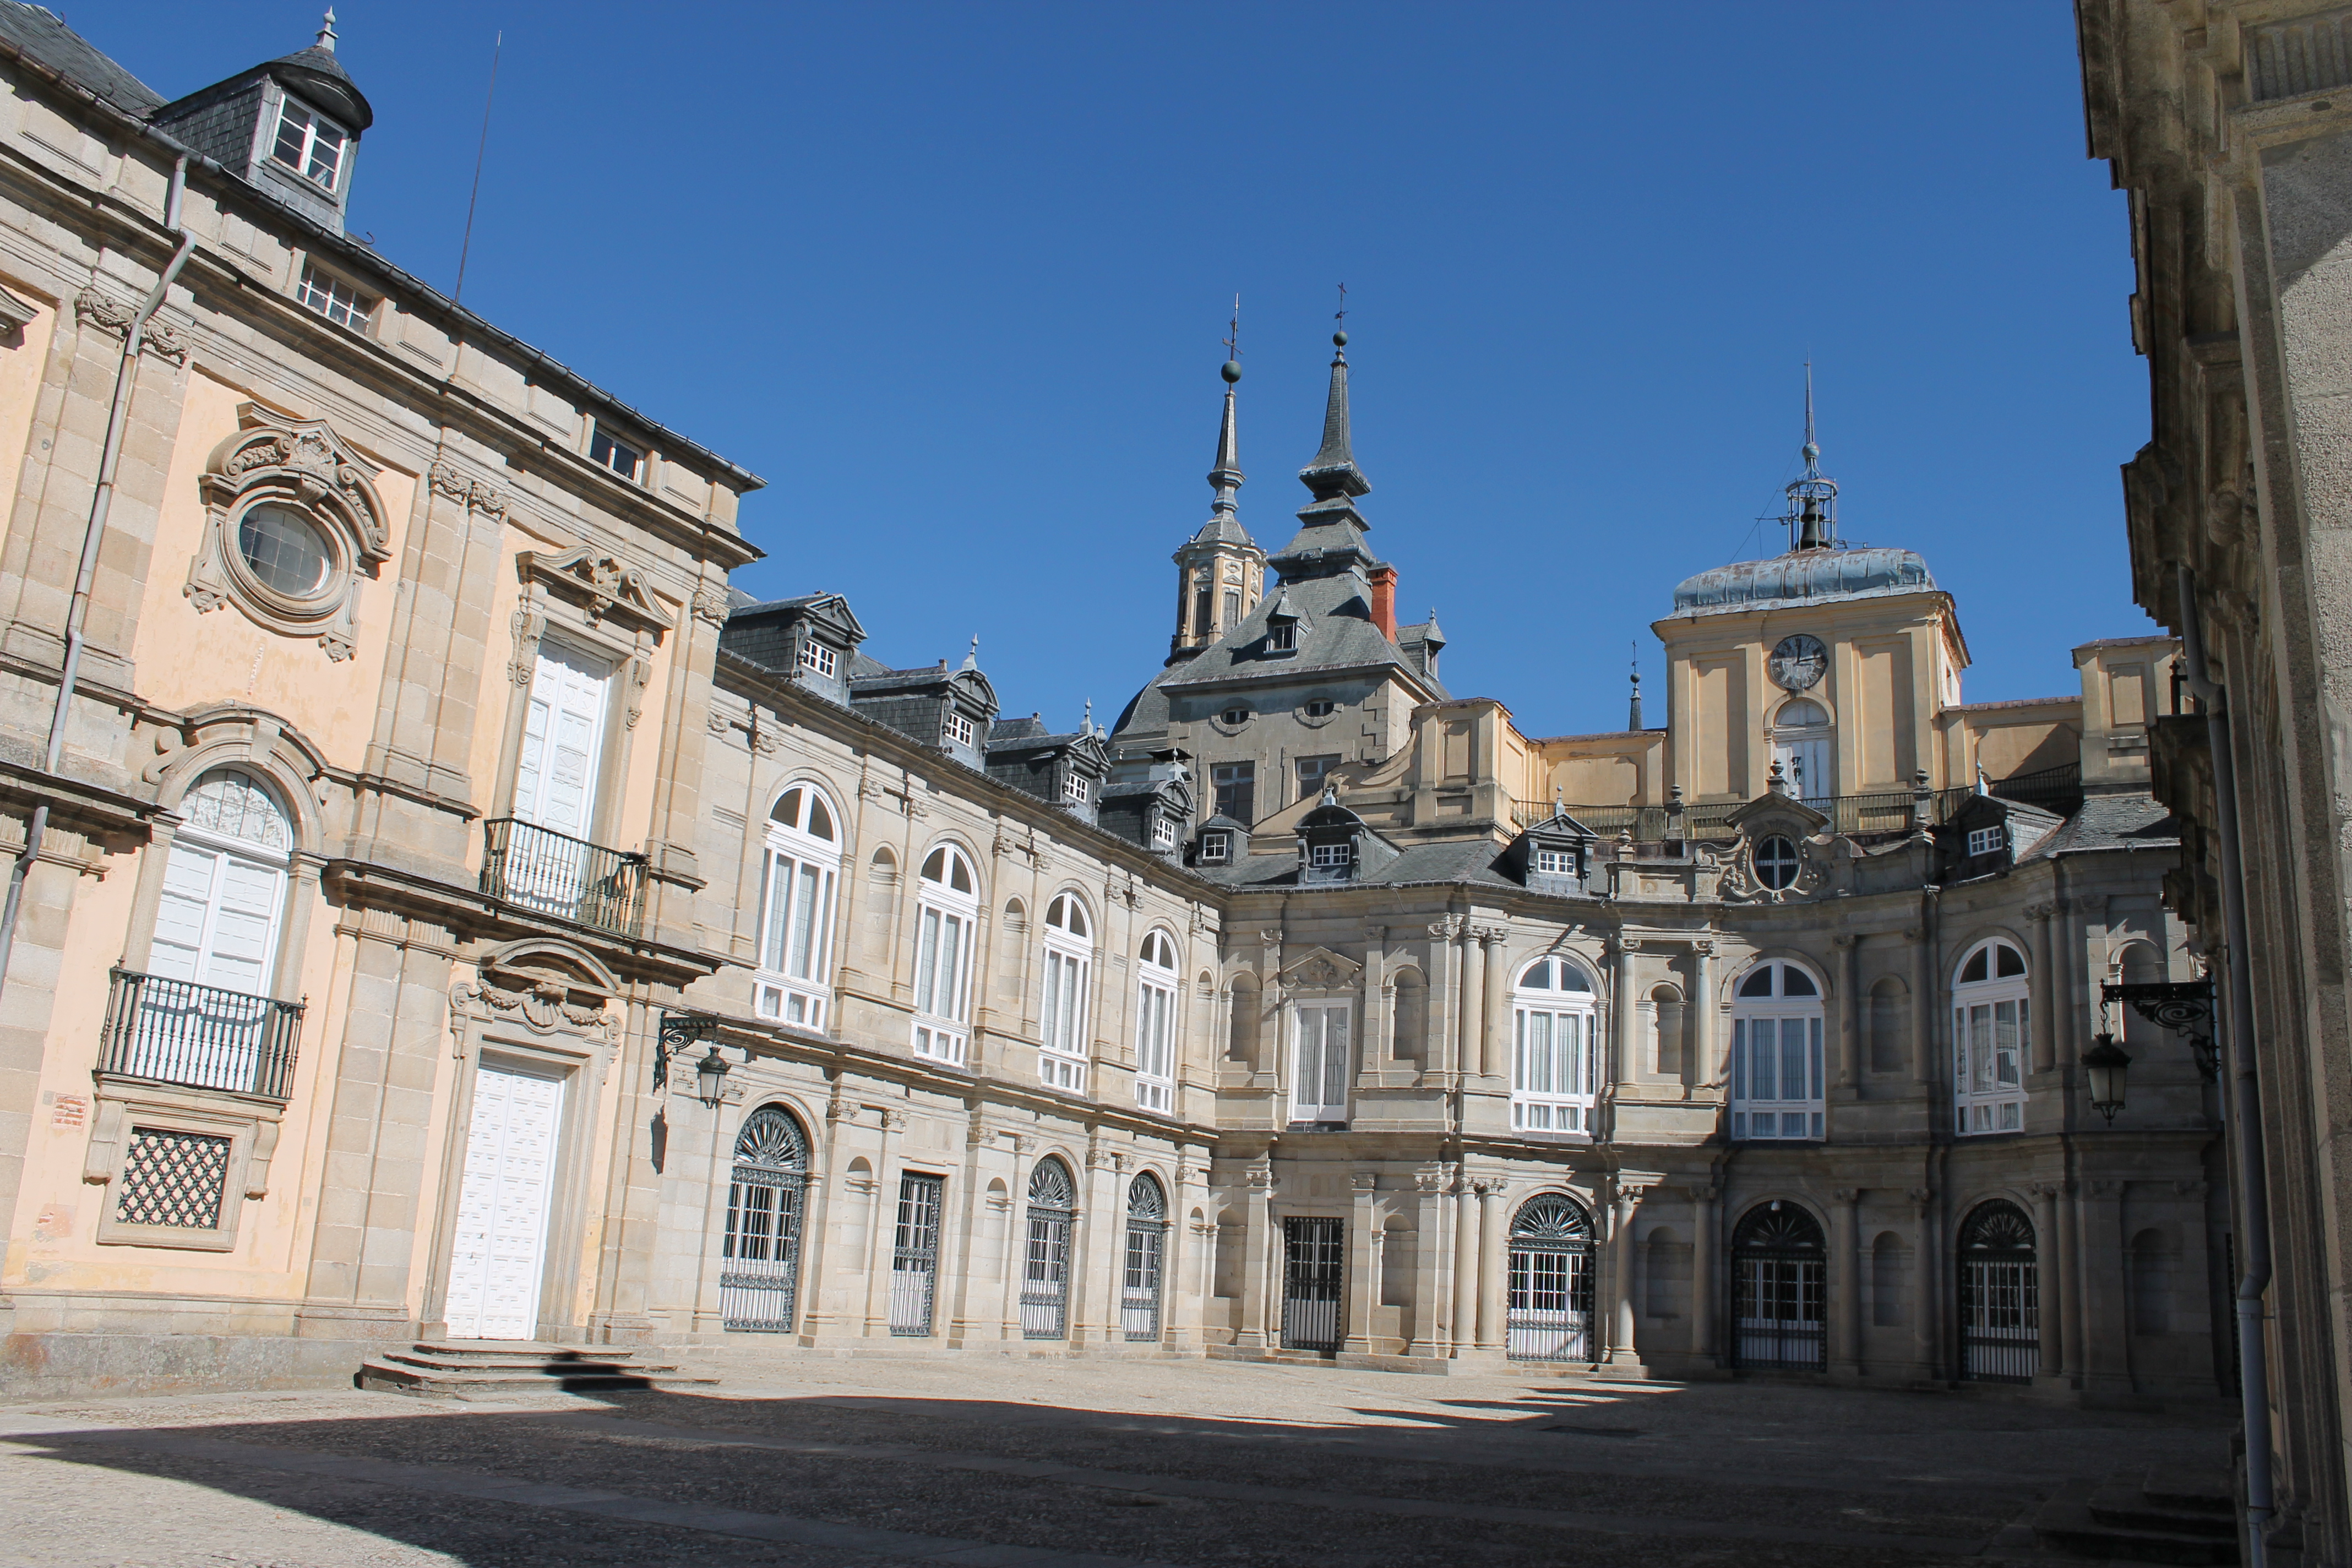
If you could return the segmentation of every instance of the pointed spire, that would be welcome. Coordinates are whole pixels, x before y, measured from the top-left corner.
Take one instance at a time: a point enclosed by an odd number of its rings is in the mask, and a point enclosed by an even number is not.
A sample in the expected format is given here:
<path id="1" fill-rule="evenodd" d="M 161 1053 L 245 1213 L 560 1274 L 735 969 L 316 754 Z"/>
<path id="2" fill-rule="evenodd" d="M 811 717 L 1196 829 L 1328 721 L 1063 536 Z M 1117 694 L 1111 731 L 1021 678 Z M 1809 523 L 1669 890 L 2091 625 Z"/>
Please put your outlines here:
<path id="1" fill-rule="evenodd" d="M 1629 705 L 1628 731 L 1637 731 L 1644 729 L 1641 680 L 1638 667 L 1638 643 L 1636 643 L 1631 678 L 1631 692 Z"/>
<path id="2" fill-rule="evenodd" d="M 978 670 L 977 654 L 981 637 L 976 634 L 971 638 L 967 657 L 961 666 L 959 670 Z"/>
<path id="3" fill-rule="evenodd" d="M 1226 386 L 1215 463 L 1208 478 L 1216 493 L 1213 507 L 1215 521 L 1233 521 L 1236 509 L 1236 490 L 1246 479 L 1238 464 L 1235 397 L 1236 384 L 1243 373 L 1239 361 L 1238 319 L 1239 299 L 1236 294 L 1228 336 L 1223 341 L 1229 351 L 1229 357 L 1220 371 Z"/>
<path id="4" fill-rule="evenodd" d="M 1820 473 L 1820 450 L 1816 437 L 1811 361 L 1805 363 L 1805 431 L 1801 455 L 1805 466 L 1803 475 L 1786 487 L 1788 508 L 1781 520 L 1790 531 L 1790 549 L 1797 551 L 1841 547 L 1843 542 L 1838 536 L 1835 513 L 1838 485 Z"/>
<path id="5" fill-rule="evenodd" d="M 1336 353 L 1330 367 L 1330 379 L 1321 445 L 1316 456 L 1298 475 L 1319 504 L 1365 495 L 1372 488 L 1357 467 L 1352 455 L 1346 348 L 1349 339 L 1344 327 L 1346 289 L 1339 285 L 1340 306 L 1334 318 L 1342 324 L 1331 335 Z"/>
<path id="6" fill-rule="evenodd" d="M 315 47 L 330 54 L 334 52 L 338 35 L 335 30 L 336 16 L 331 5 L 324 14 L 321 28 L 316 37 Z"/>

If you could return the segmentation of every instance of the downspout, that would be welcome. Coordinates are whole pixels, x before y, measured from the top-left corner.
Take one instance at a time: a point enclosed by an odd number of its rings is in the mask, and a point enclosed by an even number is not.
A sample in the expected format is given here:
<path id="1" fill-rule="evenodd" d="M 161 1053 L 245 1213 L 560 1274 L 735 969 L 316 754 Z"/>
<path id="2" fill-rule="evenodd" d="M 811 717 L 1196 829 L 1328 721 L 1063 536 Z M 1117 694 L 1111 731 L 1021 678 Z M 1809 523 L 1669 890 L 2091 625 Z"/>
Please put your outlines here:
<path id="1" fill-rule="evenodd" d="M 184 153 L 176 157 L 168 189 L 164 228 L 180 237 L 180 243 L 126 330 L 98 475 L 64 633 L 64 659 L 47 734 L 42 771 L 54 778 L 59 772 L 84 645 L 83 634 L 97 564 L 112 499 L 144 331 L 194 249 L 197 237 L 182 227 L 182 210 L 189 157 Z M 47 800 L 37 805 L 27 826 L 26 842 L 10 868 L 5 903 L 0 903 L 0 994 L 5 988 L 26 879 L 41 850 L 51 811 Z"/>
<path id="2" fill-rule="evenodd" d="M 2263 1297 L 2273 1273 L 2263 1133 L 2255 1062 L 2245 896 L 2231 735 L 2224 689 L 2209 679 L 2203 649 L 2195 577 L 2185 563 L 2178 568 L 2181 636 L 2187 683 L 2205 716 L 2214 783 L 2225 945 L 2231 1092 L 2223 1110 L 2236 1135 L 2231 1141 L 2241 1211 L 2244 1261 L 2234 1300 L 2239 1330 L 2239 1373 L 2246 1461 L 2246 1541 L 2249 1568 L 2263 1568 L 2267 1559 L 2266 1533 L 2275 1515 Z"/>

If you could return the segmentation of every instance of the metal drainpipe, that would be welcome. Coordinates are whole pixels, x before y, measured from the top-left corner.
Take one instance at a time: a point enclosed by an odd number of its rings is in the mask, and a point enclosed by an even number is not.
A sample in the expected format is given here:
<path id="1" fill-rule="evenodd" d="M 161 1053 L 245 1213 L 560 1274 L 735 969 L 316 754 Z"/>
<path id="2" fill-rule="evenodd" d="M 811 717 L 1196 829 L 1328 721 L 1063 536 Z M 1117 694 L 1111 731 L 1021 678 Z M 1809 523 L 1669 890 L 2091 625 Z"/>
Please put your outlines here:
<path id="1" fill-rule="evenodd" d="M 2225 1112 L 2234 1130 L 2233 1144 L 2244 1254 L 2243 1270 L 2236 1289 L 2241 1389 L 2246 1458 L 2248 1568 L 2263 1568 L 2267 1560 L 2266 1532 L 2275 1515 L 2263 1295 L 2273 1275 L 2263 1136 L 2255 1062 L 2245 899 L 2231 736 L 2224 690 L 2207 677 L 2194 574 L 2184 563 L 2178 571 L 2185 678 L 2204 712 L 2214 775 L 2217 843 L 2221 874 L 2231 1089 Z"/>
<path id="2" fill-rule="evenodd" d="M 53 777 L 60 771 L 68 725 L 84 647 L 82 632 L 114 489 L 144 329 L 193 251 L 197 239 L 181 226 L 188 155 L 177 155 L 168 188 L 165 228 L 180 237 L 180 244 L 127 329 L 98 475 L 64 636 L 64 659 L 47 734 L 42 770 Z M 37 805 L 28 824 L 25 845 L 10 868 L 5 903 L 0 903 L 0 994 L 4 993 L 26 879 L 41 850 L 51 809 L 45 800 Z"/>

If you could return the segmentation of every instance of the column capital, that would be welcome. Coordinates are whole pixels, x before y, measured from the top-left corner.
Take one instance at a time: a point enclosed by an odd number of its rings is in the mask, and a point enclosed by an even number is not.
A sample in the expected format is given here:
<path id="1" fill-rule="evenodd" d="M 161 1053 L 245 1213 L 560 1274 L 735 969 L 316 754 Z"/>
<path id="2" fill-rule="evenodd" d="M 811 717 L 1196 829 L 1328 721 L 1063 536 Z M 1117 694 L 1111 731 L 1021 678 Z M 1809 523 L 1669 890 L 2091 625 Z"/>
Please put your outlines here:
<path id="1" fill-rule="evenodd" d="M 1906 1190 L 1906 1195 L 1916 1211 L 1923 1215 L 1935 1195 L 1933 1189 L 1926 1187 L 1914 1187 Z"/>
<path id="2" fill-rule="evenodd" d="M 1862 935 L 1855 933 L 1839 933 L 1832 937 L 1833 946 L 1843 951 L 1851 951 L 1857 947 L 1864 939 Z"/>
<path id="3" fill-rule="evenodd" d="M 1480 926 L 1469 928 L 1469 934 L 1485 946 L 1491 949 L 1501 944 L 1509 935 L 1508 928 L 1497 926 Z"/>
<path id="4" fill-rule="evenodd" d="M 1497 1196 L 1508 1188 L 1509 1183 L 1507 1179 L 1499 1177 L 1479 1178 L 1473 1184 L 1477 1194 L 1482 1197 Z"/>
<path id="5" fill-rule="evenodd" d="M 1462 916 L 1447 915 L 1429 924 L 1428 930 L 1431 936 L 1444 942 L 1455 941 L 1461 936 L 1467 923 Z"/>
<path id="6" fill-rule="evenodd" d="M 1854 1187 L 1839 1187 L 1832 1190 L 1832 1195 L 1840 1205 L 1851 1207 L 1857 1205 L 1862 1190 Z"/>
<path id="7" fill-rule="evenodd" d="M 1350 1179 L 1353 1190 L 1359 1194 L 1373 1192 L 1377 1186 L 1378 1173 L 1372 1171 L 1360 1171 L 1352 1173 Z"/>
<path id="8" fill-rule="evenodd" d="M 1434 1163 L 1417 1167 L 1412 1173 L 1416 1190 L 1424 1194 L 1442 1194 L 1446 1185 L 1446 1173 L 1442 1165 Z"/>

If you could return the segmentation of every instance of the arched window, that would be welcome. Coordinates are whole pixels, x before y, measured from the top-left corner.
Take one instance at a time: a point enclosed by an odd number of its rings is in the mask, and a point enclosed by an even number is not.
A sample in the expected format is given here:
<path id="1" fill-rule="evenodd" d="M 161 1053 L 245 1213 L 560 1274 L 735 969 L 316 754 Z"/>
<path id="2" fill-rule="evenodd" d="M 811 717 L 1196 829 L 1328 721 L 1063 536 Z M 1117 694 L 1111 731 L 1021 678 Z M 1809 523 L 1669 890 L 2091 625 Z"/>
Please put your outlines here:
<path id="1" fill-rule="evenodd" d="M 1991 939 L 1977 944 L 1962 960 L 1954 986 L 1953 1037 L 1956 1131 L 1973 1134 L 2022 1131 L 2024 1095 L 2021 1058 L 2030 1026 L 2027 963 L 2022 952 L 2004 940 Z"/>
<path id="2" fill-rule="evenodd" d="M 1733 1140 L 1819 1140 L 1824 1136 L 1822 1002 L 1818 985 L 1808 972 L 1792 963 L 1775 961 L 1758 964 L 1740 978 L 1734 989 L 1730 1120 Z"/>
<path id="3" fill-rule="evenodd" d="M 807 1142 L 794 1119 L 782 1108 L 765 1105 L 746 1117 L 736 1142 L 722 1247 L 719 1297 L 722 1323 L 727 1330 L 788 1332 L 795 1328 L 794 1305 L 808 1158 Z"/>
<path id="4" fill-rule="evenodd" d="M 1662 1076 L 1675 1076 L 1683 1070 L 1685 1016 L 1682 993 L 1673 984 L 1659 984 L 1651 993 L 1649 1016 L 1652 1071 Z"/>
<path id="5" fill-rule="evenodd" d="M 135 989 L 127 1026 L 110 1031 L 105 1068 L 129 1076 L 284 1098 L 292 1042 L 284 1020 L 289 1009 L 272 1000 L 289 887 L 289 865 L 295 835 L 290 818 L 268 787 L 245 773 L 223 770 L 204 775 L 182 801 L 183 821 L 167 853 L 145 974 L 121 983 Z"/>
<path id="6" fill-rule="evenodd" d="M 1523 969 L 1514 989 L 1512 1126 L 1524 1131 L 1591 1134 L 1597 1089 L 1596 1002 L 1592 981 L 1579 964 L 1561 957 L 1547 955 Z"/>
<path id="7" fill-rule="evenodd" d="M 1965 1217 L 1958 1233 L 1958 1284 L 1963 1379 L 2029 1384 L 2038 1371 L 2039 1340 L 2038 1267 L 2032 1223 L 2016 1205 L 1997 1198 L 1979 1205 Z"/>
<path id="8" fill-rule="evenodd" d="M 965 1059 L 968 1038 L 971 959 L 978 906 L 977 878 L 960 848 L 944 844 L 931 850 L 920 868 L 915 923 L 913 1049 L 915 1054 L 960 1064 Z"/>
<path id="9" fill-rule="evenodd" d="M 1075 894 L 1055 895 L 1047 907 L 1043 935 L 1043 994 L 1039 1016 L 1042 1047 L 1039 1068 L 1041 1079 L 1047 1087 L 1084 1093 L 1088 1056 L 1087 1022 L 1092 949 L 1090 922 L 1085 906 Z"/>
<path id="10" fill-rule="evenodd" d="M 1824 1293 L 1826 1248 L 1820 1225 L 1810 1213 L 1794 1204 L 1775 1200 L 1748 1211 L 1735 1229 L 1732 1241 L 1735 1364 L 1740 1367 L 1820 1371 L 1826 1369 Z"/>
<path id="11" fill-rule="evenodd" d="M 1509 1241 L 1506 1336 L 1507 1359 L 1524 1361 L 1591 1361 L 1590 1322 L 1592 1307 L 1592 1228 L 1590 1214 L 1573 1199 L 1562 1194 L 1541 1194 L 1522 1205 L 1513 1220 Z"/>
<path id="12" fill-rule="evenodd" d="M 1165 931 L 1156 930 L 1147 933 L 1139 954 L 1135 1095 L 1139 1109 L 1166 1113 L 1172 1108 L 1176 999 L 1178 984 L 1174 942 Z"/>
<path id="13" fill-rule="evenodd" d="M 1153 1342 L 1160 1335 L 1161 1285 L 1168 1209 L 1164 1189 L 1150 1172 L 1139 1173 L 1129 1185 L 1127 1203 L 1127 1228 L 1121 1300 L 1122 1331 L 1126 1342 Z"/>
<path id="14" fill-rule="evenodd" d="M 761 1016 L 822 1031 L 830 997 L 830 963 L 835 891 L 842 860 L 835 816 L 825 798 L 811 785 L 796 785 L 785 791 L 771 813 L 762 856 L 759 973 L 755 980 L 756 1011 Z"/>
<path id="15" fill-rule="evenodd" d="M 1076 1188 L 1068 1168 L 1055 1157 L 1042 1158 L 1033 1170 L 1027 1194 L 1027 1234 L 1020 1308 L 1024 1338 L 1051 1340 L 1066 1338 L 1069 1269 L 1069 1242 L 1075 1217 Z"/>

